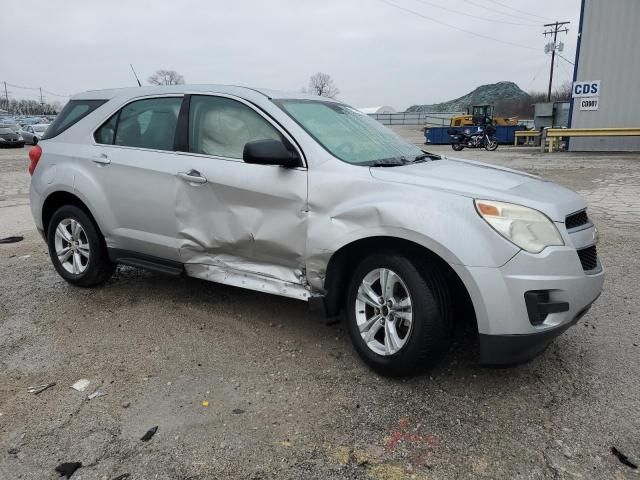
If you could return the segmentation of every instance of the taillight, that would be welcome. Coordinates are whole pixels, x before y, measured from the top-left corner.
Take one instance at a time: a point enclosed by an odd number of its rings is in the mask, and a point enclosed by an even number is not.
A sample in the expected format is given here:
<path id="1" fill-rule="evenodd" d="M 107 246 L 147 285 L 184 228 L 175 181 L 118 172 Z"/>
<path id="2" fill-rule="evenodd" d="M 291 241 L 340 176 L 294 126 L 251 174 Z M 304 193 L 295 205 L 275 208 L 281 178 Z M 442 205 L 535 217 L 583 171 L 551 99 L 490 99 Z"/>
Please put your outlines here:
<path id="1" fill-rule="evenodd" d="M 28 169 L 30 175 L 33 175 L 35 169 L 37 165 L 42 153 L 42 149 L 39 145 L 35 145 L 30 149 L 28 154 L 30 161 Z"/>

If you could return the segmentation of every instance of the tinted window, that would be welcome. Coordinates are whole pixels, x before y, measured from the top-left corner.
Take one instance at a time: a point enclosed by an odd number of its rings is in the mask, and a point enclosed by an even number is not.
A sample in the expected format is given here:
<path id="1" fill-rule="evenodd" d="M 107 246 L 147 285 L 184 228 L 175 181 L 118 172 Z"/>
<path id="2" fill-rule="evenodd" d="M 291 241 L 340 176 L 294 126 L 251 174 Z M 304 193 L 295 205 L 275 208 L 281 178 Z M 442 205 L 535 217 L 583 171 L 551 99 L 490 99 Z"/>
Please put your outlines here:
<path id="1" fill-rule="evenodd" d="M 115 132 L 116 125 L 117 123 L 118 113 L 116 113 L 95 132 L 94 138 L 97 143 L 104 144 L 114 144 Z"/>
<path id="2" fill-rule="evenodd" d="M 191 152 L 210 155 L 242 159 L 245 144 L 250 141 L 268 139 L 282 139 L 278 131 L 262 117 L 252 109 L 237 101 L 223 97 L 203 96 L 191 96 L 189 127 L 189 144 Z"/>
<path id="3" fill-rule="evenodd" d="M 43 137 L 43 140 L 55 137 L 73 125 L 106 102 L 106 100 L 73 100 L 69 101 L 51 124 Z"/>
<path id="4" fill-rule="evenodd" d="M 145 148 L 160 150 L 173 150 L 174 140 L 178 115 L 183 97 L 173 97 L 171 98 L 156 98 L 136 101 L 129 104 L 120 111 L 115 136 L 115 145 Z"/>

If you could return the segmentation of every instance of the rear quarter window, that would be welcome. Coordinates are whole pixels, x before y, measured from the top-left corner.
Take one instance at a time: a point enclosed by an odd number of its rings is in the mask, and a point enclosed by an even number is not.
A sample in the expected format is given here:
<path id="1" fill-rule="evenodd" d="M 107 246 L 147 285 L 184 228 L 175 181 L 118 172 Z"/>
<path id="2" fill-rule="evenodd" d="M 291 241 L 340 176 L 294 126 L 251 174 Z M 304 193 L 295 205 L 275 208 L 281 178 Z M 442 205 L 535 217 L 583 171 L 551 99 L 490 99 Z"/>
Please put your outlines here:
<path id="1" fill-rule="evenodd" d="M 102 105 L 108 101 L 106 100 L 70 100 L 47 129 L 42 139 L 44 140 L 55 137 L 79 121 Z"/>

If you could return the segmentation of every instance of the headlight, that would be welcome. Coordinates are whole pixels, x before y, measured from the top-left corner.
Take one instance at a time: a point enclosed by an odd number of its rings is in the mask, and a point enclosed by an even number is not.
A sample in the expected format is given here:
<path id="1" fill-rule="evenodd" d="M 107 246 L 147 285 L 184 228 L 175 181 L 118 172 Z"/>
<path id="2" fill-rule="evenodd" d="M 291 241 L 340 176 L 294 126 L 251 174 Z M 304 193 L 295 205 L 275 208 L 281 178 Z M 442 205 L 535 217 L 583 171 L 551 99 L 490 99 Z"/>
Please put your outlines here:
<path id="1" fill-rule="evenodd" d="M 6 140 L 4 138 L 0 137 L 0 141 L 4 142 Z"/>
<path id="2" fill-rule="evenodd" d="M 548 246 L 563 246 L 564 242 L 554 223 L 542 213 L 534 209 L 514 204 L 484 200 L 475 200 L 475 207 L 481 217 L 502 236 L 519 247 L 531 253 L 538 253 Z"/>
<path id="3" fill-rule="evenodd" d="M 22 141 L 23 139 L 22 135 L 21 137 L 20 135 L 18 138 L 19 141 Z"/>

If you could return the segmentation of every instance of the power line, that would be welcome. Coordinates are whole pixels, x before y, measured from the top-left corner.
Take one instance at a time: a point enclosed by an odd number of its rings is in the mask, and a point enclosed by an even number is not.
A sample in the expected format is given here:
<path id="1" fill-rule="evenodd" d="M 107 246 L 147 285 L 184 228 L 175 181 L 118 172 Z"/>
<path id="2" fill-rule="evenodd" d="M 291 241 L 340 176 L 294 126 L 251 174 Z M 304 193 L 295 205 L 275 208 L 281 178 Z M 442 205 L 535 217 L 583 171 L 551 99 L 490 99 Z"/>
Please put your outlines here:
<path id="1" fill-rule="evenodd" d="M 485 5 L 476 3 L 470 0 L 464 0 L 468 3 L 475 6 L 480 8 L 498 13 L 502 15 L 503 15 L 515 18 L 522 20 L 523 19 L 521 15 L 516 15 L 501 11 L 502 10 L 494 9 Z"/>
<path id="2" fill-rule="evenodd" d="M 556 53 L 557 56 L 569 64 L 573 66 L 574 66 L 574 63 L 564 57 L 558 53 Z"/>
<path id="3" fill-rule="evenodd" d="M 538 28 L 538 25 L 531 23 L 519 23 L 506 21 L 484 17 L 479 16 L 463 12 L 461 12 L 441 6 L 425 0 L 413 0 L 423 4 L 432 6 L 450 12 L 460 15 L 475 18 L 480 20 L 509 25 L 522 26 L 534 27 Z"/>
<path id="4" fill-rule="evenodd" d="M 387 0 L 377 0 L 385 4 L 412 14 L 432 22 L 446 26 L 453 29 L 479 37 L 508 45 L 530 50 L 539 51 L 535 48 L 506 41 L 468 30 L 459 27 L 427 16 L 415 11 L 390 2 Z"/>
<path id="5" fill-rule="evenodd" d="M 536 17 L 540 19 L 548 21 L 552 19 L 538 15 L 525 11 L 517 9 L 501 2 L 496 0 L 489 0 L 493 3 L 501 6 L 502 7 L 507 8 L 519 13 L 527 15 L 532 17 Z"/>
<path id="6" fill-rule="evenodd" d="M 59 97 L 67 98 L 70 96 L 68 95 L 60 94 L 48 91 L 48 90 L 43 89 L 40 87 L 30 87 L 12 84 L 7 82 L 7 85 L 16 88 L 27 90 L 36 90 L 44 92 L 50 95 L 56 96 Z"/>

